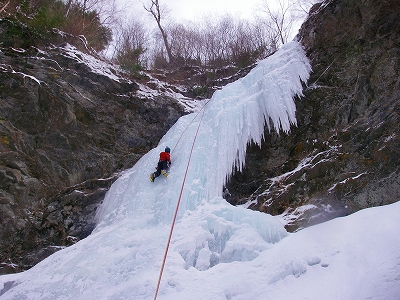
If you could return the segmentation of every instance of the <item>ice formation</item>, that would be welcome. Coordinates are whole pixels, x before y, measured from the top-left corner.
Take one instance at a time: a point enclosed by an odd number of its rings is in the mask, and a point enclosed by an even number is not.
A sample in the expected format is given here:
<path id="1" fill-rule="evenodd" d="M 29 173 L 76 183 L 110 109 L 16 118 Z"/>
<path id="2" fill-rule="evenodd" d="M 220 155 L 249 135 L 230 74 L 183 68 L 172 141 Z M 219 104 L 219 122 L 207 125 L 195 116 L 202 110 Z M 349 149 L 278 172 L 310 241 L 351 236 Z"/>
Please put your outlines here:
<path id="1" fill-rule="evenodd" d="M 170 288 L 180 290 L 179 284 L 173 281 L 174 273 L 199 271 L 205 273 L 222 264 L 250 262 L 287 235 L 283 225 L 272 216 L 229 205 L 221 196 L 225 182 L 235 166 L 241 170 L 245 162 L 246 148 L 250 142 L 261 143 L 265 125 L 279 131 L 289 132 L 291 124 L 296 124 L 294 96 L 302 94 L 302 83 L 307 81 L 310 71 L 310 65 L 299 42 L 292 42 L 285 45 L 272 56 L 262 61 L 245 77 L 218 90 L 198 113 L 192 113 L 181 118 L 162 139 L 157 147 L 142 157 L 132 169 L 128 170 L 112 185 L 97 215 L 97 225 L 93 233 L 87 238 L 70 247 L 56 253 L 28 271 L 17 275 L 8 275 L 3 287 L 3 299 L 150 299 L 154 290 L 170 227 L 184 178 L 185 171 L 188 167 L 176 225 L 167 261 L 160 297 Z M 172 150 L 172 165 L 168 178 L 157 178 L 154 183 L 149 181 L 149 173 L 153 172 L 159 153 L 168 145 Z"/>

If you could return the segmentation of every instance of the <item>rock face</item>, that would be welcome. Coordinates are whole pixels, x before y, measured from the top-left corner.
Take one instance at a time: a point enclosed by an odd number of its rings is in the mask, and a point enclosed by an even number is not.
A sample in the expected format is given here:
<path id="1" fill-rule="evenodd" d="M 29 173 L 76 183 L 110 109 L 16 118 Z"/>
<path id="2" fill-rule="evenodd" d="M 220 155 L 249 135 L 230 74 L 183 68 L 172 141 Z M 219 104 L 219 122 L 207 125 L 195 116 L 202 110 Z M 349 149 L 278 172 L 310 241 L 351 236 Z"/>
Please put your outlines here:
<path id="1" fill-rule="evenodd" d="M 34 48 L 23 50 L 9 48 L 0 50 L 0 251 L 0 274 L 27 269 L 63 246 L 67 246 L 87 236 L 93 228 L 93 220 L 97 206 L 102 200 L 109 187 L 117 177 L 118 172 L 132 166 L 140 157 L 154 147 L 165 133 L 185 111 L 173 98 L 165 96 L 146 97 L 137 93 L 138 83 L 122 78 L 119 71 L 67 45 L 63 47 L 53 47 L 44 51 Z"/>
<path id="2" fill-rule="evenodd" d="M 364 208 L 392 203 L 400 199 L 400 38 L 400 1 L 374 1 L 332 0 L 313 6 L 309 17 L 301 28 L 298 37 L 302 43 L 311 62 L 313 71 L 303 98 L 296 100 L 298 127 L 293 127 L 289 135 L 279 135 L 274 132 L 265 132 L 265 141 L 260 149 L 256 146 L 249 146 L 245 171 L 234 175 L 227 185 L 232 195 L 230 201 L 234 204 L 245 204 L 251 208 L 275 215 L 282 214 L 286 218 L 288 230 L 295 230 L 339 216 L 343 216 Z"/>
<path id="3" fill-rule="evenodd" d="M 25 270 L 59 249 L 87 236 L 91 232 L 96 208 L 119 172 L 133 165 L 140 157 L 151 149 L 184 112 L 176 101 L 162 93 L 152 94 L 139 89 L 139 85 L 147 82 L 146 78 L 125 79 L 117 70 L 66 46 L 49 48 L 44 51 L 34 48 L 26 50 L 0 48 L 0 274 Z M 293 127 L 290 135 L 279 135 L 275 132 L 265 132 L 265 140 L 260 150 L 257 146 L 249 146 L 245 170 L 233 176 L 227 186 L 233 196 L 228 200 L 234 204 L 244 204 L 250 208 L 286 218 L 287 230 L 295 230 L 368 207 L 386 204 L 400 200 L 399 161 L 400 157 L 399 118 L 400 88 L 400 4 L 398 0 L 373 1 L 331 0 L 313 7 L 309 17 L 300 30 L 299 37 L 311 61 L 313 72 L 304 93 L 304 97 L 297 100 L 297 127 Z M 169 73 L 179 83 L 189 85 L 186 96 L 191 97 L 207 95 L 214 87 L 227 82 L 188 70 L 186 75 Z M 203 78 L 199 86 L 187 78 Z M 230 71 L 223 76 L 230 75 L 233 80 L 236 75 Z M 161 80 L 164 74 L 153 76 Z M 247 73 L 247 68 L 236 76 Z"/>

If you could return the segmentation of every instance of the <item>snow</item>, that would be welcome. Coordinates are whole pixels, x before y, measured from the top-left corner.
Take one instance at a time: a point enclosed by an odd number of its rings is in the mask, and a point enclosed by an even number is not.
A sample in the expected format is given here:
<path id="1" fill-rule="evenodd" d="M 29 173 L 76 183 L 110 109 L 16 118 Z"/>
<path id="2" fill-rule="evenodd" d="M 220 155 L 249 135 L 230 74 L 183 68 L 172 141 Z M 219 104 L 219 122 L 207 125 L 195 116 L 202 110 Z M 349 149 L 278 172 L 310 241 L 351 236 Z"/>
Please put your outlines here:
<path id="1" fill-rule="evenodd" d="M 400 235 L 398 235 L 400 202 L 387 206 L 368 209 L 293 233 L 287 233 L 277 217 L 230 205 L 221 197 L 224 184 L 234 165 L 240 168 L 244 165 L 246 145 L 252 141 L 260 144 L 265 122 L 279 131 L 289 132 L 291 123 L 296 125 L 294 95 L 301 95 L 302 82 L 308 79 L 311 68 L 298 42 L 288 43 L 274 55 L 263 61 L 244 78 L 228 85 L 215 93 L 200 111 L 181 117 L 154 149 L 140 159 L 134 167 L 126 171 L 111 187 L 97 216 L 97 226 L 90 236 L 74 245 L 57 252 L 26 272 L 0 276 L 0 299 L 7 299 L 82 299 L 153 299 L 177 202 L 182 188 L 180 204 L 157 299 L 228 299 L 232 300 L 251 299 L 397 299 L 400 292 Z M 148 176 L 154 169 L 159 153 L 167 144 L 172 150 L 172 165 L 168 178 L 160 177 L 151 183 Z"/>
<path id="2" fill-rule="evenodd" d="M 41 81 L 35 77 L 31 75 L 26 74 L 22 72 L 15 71 L 11 65 L 0 64 L 0 72 L 7 72 L 13 74 L 21 75 L 23 79 L 28 78 L 34 81 L 38 84 L 40 85 L 41 83 Z M 26 50 L 22 50 L 11 48 L 13 51 L 22 53 L 21 52 L 25 51 Z"/>
<path id="3" fill-rule="evenodd" d="M 139 97 L 146 98 L 153 98 L 159 96 L 168 96 L 174 99 L 183 106 L 186 112 L 197 112 L 201 108 L 203 101 L 190 99 L 182 95 L 183 87 L 173 87 L 179 91 L 174 90 L 172 86 L 155 78 L 149 74 L 145 74 L 150 80 L 145 84 L 138 83 L 139 89 L 135 92 Z M 119 67 L 80 51 L 75 46 L 67 44 L 61 48 L 63 55 L 89 67 L 91 71 L 96 74 L 110 78 L 110 79 L 118 82 L 131 81 L 122 75 L 126 72 Z M 86 98 L 89 102 L 93 102 L 82 94 L 81 97 Z M 33 79 L 32 76 L 25 75 Z M 155 88 L 148 87 L 153 85 Z M 81 38 L 85 38 L 82 35 Z"/>
<path id="4" fill-rule="evenodd" d="M 328 189 L 329 192 L 332 192 L 338 185 L 342 185 L 345 184 L 350 181 L 355 180 L 365 175 L 369 175 L 368 174 L 367 172 L 362 172 L 364 173 L 361 173 L 355 176 L 347 178 L 339 182 L 334 184 L 331 188 Z"/>
<path id="5" fill-rule="evenodd" d="M 75 60 L 79 63 L 81 63 L 89 67 L 93 73 L 107 77 L 118 82 L 125 81 L 127 80 L 117 74 L 123 71 L 119 69 L 114 69 L 110 64 L 94 57 L 93 56 L 80 51 L 74 46 L 67 43 L 63 48 L 63 55 L 67 57 Z"/>
<path id="6" fill-rule="evenodd" d="M 13 70 L 10 72 L 13 74 L 17 74 L 22 75 L 23 78 L 29 78 L 36 82 L 36 83 L 40 85 L 41 81 L 39 80 L 35 77 L 21 72 L 17 72 Z"/>
<path id="7" fill-rule="evenodd" d="M 172 86 L 166 83 L 161 81 L 147 73 L 149 80 L 146 85 L 138 83 L 139 88 L 140 89 L 136 92 L 138 96 L 145 98 L 153 98 L 159 96 L 168 96 L 174 99 L 183 106 L 186 112 L 198 112 L 202 107 L 205 100 L 196 100 L 188 98 L 181 94 L 185 91 L 185 87 Z M 154 86 L 157 88 L 151 88 L 148 86 Z M 178 91 L 173 90 L 177 89 Z"/>

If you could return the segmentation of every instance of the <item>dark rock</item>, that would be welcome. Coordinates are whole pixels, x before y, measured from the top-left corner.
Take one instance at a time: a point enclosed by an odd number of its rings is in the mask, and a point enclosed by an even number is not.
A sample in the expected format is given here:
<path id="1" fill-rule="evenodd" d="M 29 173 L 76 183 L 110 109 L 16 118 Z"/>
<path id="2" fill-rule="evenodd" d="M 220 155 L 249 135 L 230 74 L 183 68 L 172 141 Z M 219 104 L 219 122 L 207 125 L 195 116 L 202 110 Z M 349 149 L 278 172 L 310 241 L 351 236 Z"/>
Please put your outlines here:
<path id="1" fill-rule="evenodd" d="M 34 48 L 24 49 L 2 48 L 0 52 L 0 260 L 0 274 L 25 270 L 60 248 L 70 245 L 90 234 L 94 226 L 94 218 L 97 206 L 103 199 L 106 192 L 118 176 L 119 172 L 132 166 L 143 155 L 156 145 L 160 139 L 185 111 L 174 99 L 166 96 L 142 97 L 137 94 L 138 84 L 111 66 L 84 53 L 77 51 L 68 44 L 64 47 L 54 47 L 41 50 Z"/>
<path id="2" fill-rule="evenodd" d="M 233 65 L 218 69 L 198 66 L 190 66 L 186 65 L 175 67 L 167 70 L 157 71 L 159 72 L 154 71 L 152 75 L 156 78 L 162 81 L 166 81 L 168 77 L 168 83 L 171 84 L 171 88 L 185 96 L 194 99 L 204 99 L 212 97 L 213 93 L 222 87 L 243 77 L 249 73 L 251 69 L 255 67 L 255 63 L 246 67 L 240 68 Z M 183 89 L 178 90 L 178 87 L 183 87 Z"/>
<path id="3" fill-rule="evenodd" d="M 246 162 L 246 168 L 233 176 L 228 186 L 235 204 L 245 203 L 253 209 L 262 211 L 275 215 L 284 214 L 288 220 L 287 229 L 292 231 L 369 207 L 387 204 L 400 200 L 400 119 L 399 115 L 400 93 L 400 1 L 366 1 L 332 0 L 314 6 L 308 18 L 301 28 L 298 37 L 310 59 L 313 71 L 303 97 L 296 101 L 298 127 L 293 127 L 289 135 L 266 132 L 261 149 L 256 146 L 249 146 Z"/>

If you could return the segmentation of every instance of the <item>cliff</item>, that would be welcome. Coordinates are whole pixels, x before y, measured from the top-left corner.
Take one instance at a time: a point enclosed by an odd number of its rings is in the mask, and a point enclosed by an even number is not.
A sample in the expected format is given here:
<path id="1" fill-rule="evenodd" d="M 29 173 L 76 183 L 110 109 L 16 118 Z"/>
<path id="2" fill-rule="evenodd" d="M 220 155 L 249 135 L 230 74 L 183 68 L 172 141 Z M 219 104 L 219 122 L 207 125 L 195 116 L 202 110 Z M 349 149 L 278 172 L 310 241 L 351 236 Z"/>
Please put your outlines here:
<path id="1" fill-rule="evenodd" d="M 106 192 L 121 171 L 130 167 L 144 154 L 154 147 L 165 133 L 184 112 L 184 107 L 166 93 L 160 93 L 146 86 L 151 80 L 146 76 L 131 78 L 116 67 L 81 51 L 68 44 L 56 47 L 19 49 L 2 48 L 0 52 L 0 226 L 0 273 L 25 270 L 61 247 L 69 245 L 89 235 L 95 225 L 93 220 L 97 205 L 101 202 Z"/>
<path id="2" fill-rule="evenodd" d="M 265 132 L 265 140 L 260 150 L 256 145 L 248 148 L 246 169 L 241 173 L 236 173 L 227 186 L 232 195 L 230 203 L 243 204 L 251 208 L 282 217 L 288 230 L 296 230 L 340 216 L 347 215 L 364 208 L 392 203 L 400 199 L 400 142 L 399 130 L 400 80 L 400 1 L 373 1 L 331 0 L 314 6 L 300 30 L 297 38 L 301 41 L 311 62 L 313 71 L 302 98 L 296 101 L 297 126 L 293 126 L 289 135 L 279 135 L 274 132 Z"/>
<path id="3" fill-rule="evenodd" d="M 236 74 L 236 70 L 220 70 L 223 78 L 231 75 L 230 79 L 216 81 L 194 68 L 150 75 L 129 76 L 116 67 L 68 44 L 40 48 L 0 48 L 0 274 L 25 270 L 59 249 L 72 244 L 90 234 L 96 209 L 110 186 L 122 171 L 130 167 L 145 153 L 154 147 L 165 133 L 186 110 L 174 97 L 180 92 L 189 97 L 208 95 L 219 84 L 224 84 L 246 74 L 250 68 Z M 247 148 L 246 167 L 231 178 L 227 186 L 232 195 L 227 201 L 274 215 L 280 215 L 288 230 L 293 231 L 368 207 L 392 203 L 400 199 L 399 157 L 399 111 L 400 1 L 371 1 L 332 0 L 313 6 L 297 37 L 302 43 L 311 62 L 313 71 L 302 97 L 296 100 L 297 123 L 288 135 L 266 130 L 262 148 L 252 145 Z M 165 80 L 175 83 L 175 87 L 164 85 Z M 178 85 L 187 85 L 186 92 L 180 91 Z M 189 99 L 189 106 L 197 105 Z"/>

